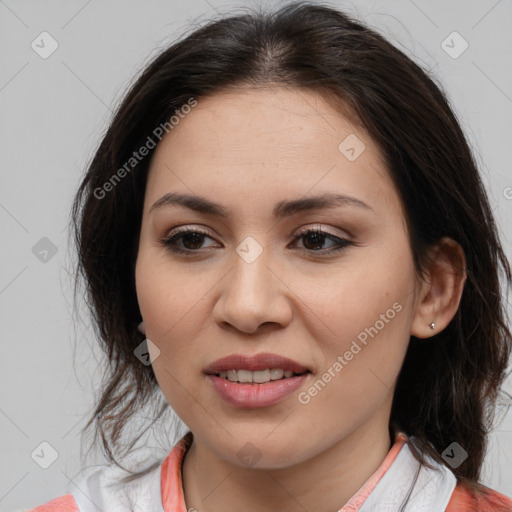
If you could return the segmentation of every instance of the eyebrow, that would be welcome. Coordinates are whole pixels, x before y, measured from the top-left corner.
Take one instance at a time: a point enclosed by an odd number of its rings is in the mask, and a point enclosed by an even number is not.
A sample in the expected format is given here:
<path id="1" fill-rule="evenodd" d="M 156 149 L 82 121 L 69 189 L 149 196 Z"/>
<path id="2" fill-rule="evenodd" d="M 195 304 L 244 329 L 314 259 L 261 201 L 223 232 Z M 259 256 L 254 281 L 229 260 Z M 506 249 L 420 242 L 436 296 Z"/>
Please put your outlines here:
<path id="1" fill-rule="evenodd" d="M 369 205 L 359 199 L 351 196 L 332 193 L 326 193 L 324 194 L 291 200 L 284 200 L 276 204 L 273 210 L 273 216 L 277 219 L 281 219 L 295 214 L 301 212 L 331 208 L 339 206 L 354 206 L 374 211 Z M 156 201 L 150 208 L 149 213 L 164 206 L 172 206 L 177 205 L 185 207 L 200 213 L 225 218 L 229 216 L 227 211 L 222 205 L 215 203 L 204 197 L 196 195 L 191 195 L 171 192 L 166 194 Z"/>

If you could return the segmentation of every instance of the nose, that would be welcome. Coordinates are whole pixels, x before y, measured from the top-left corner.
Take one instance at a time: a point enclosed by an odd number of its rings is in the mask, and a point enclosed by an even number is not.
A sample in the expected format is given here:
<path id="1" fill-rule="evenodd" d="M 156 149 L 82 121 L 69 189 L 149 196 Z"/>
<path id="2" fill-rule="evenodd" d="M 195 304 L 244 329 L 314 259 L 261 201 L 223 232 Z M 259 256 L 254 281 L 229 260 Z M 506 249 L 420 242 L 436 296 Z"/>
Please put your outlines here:
<path id="1" fill-rule="evenodd" d="M 221 292 L 213 310 L 213 317 L 217 324 L 224 328 L 233 329 L 249 334 L 253 334 L 271 328 L 282 328 L 288 325 L 292 317 L 292 303 L 291 298 L 293 294 L 287 286 L 279 267 L 272 259 L 269 248 L 264 248 L 262 253 L 255 261 L 249 262 L 237 254 L 234 257 L 233 267 L 219 284 Z"/>

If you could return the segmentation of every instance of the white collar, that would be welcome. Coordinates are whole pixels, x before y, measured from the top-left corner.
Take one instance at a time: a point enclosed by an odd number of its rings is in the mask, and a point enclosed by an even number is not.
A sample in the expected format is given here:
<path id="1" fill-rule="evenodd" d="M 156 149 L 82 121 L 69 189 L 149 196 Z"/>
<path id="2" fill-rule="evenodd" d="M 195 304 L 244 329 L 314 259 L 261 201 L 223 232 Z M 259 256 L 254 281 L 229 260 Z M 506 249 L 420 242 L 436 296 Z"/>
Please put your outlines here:
<path id="1" fill-rule="evenodd" d="M 360 508 L 358 512 L 444 512 L 448 504 L 457 483 L 455 475 L 445 466 L 436 462 L 426 454 L 425 459 L 437 469 L 431 469 L 421 465 L 413 455 L 407 443 L 405 443 L 390 467 L 379 481 L 374 489 Z M 409 502 L 402 509 L 401 507 L 405 502 L 409 494 Z M 414 478 L 419 470 L 418 477 L 414 484 Z M 413 443 L 414 436 L 408 440 Z"/>
<path id="2" fill-rule="evenodd" d="M 445 466 L 438 463 L 426 455 L 425 458 L 437 469 L 431 469 L 423 466 L 415 459 L 406 441 L 389 468 L 379 481 L 357 512 L 444 512 L 457 483 L 455 475 Z M 81 512 L 96 512 L 100 510 L 107 512 L 164 512 L 162 501 L 161 476 L 162 465 L 161 464 L 149 473 L 123 486 L 108 486 L 108 482 L 117 482 L 120 477 L 128 474 L 115 466 L 109 466 L 99 469 L 95 468 L 85 476 L 72 494 Z M 408 504 L 401 509 L 411 488 Z M 340 512 L 356 510 L 343 507 Z M 414 482 L 415 475 L 419 470 L 418 479 Z M 414 436 L 408 440 L 413 443 Z"/>
<path id="3" fill-rule="evenodd" d="M 118 485 L 120 478 L 129 474 L 116 466 L 112 465 L 102 467 L 98 469 L 89 470 L 72 494 L 78 506 L 79 512 L 98 512 L 98 510 L 105 512 L 165 512 L 162 503 L 161 480 L 160 481 L 162 465 L 160 464 L 150 472 L 122 486 Z M 110 482 L 115 484 L 109 487 Z"/>

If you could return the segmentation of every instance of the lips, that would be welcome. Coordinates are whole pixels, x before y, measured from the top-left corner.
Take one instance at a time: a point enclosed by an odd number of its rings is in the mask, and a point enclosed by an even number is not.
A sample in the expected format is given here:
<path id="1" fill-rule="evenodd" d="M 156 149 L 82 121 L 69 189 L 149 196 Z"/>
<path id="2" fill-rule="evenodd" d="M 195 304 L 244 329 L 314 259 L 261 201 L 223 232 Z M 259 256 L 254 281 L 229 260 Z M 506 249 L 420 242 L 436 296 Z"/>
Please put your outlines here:
<path id="1" fill-rule="evenodd" d="M 204 373 L 210 375 L 214 375 L 218 374 L 222 371 L 233 370 L 243 370 L 256 371 L 274 368 L 293 371 L 296 375 L 311 371 L 310 369 L 291 359 L 272 353 L 262 353 L 252 356 L 246 356 L 239 354 L 234 354 L 217 360 L 210 364 L 204 369 Z"/>

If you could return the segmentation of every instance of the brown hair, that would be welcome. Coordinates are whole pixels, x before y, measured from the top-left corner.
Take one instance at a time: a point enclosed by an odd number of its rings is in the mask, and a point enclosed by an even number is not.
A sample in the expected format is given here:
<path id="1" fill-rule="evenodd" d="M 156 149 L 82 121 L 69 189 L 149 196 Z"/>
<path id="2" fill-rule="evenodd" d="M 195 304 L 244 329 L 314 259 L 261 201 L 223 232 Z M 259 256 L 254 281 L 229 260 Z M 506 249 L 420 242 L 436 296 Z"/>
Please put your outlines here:
<path id="1" fill-rule="evenodd" d="M 390 420 L 390 435 L 400 430 L 416 439 L 419 460 L 425 452 L 442 464 L 447 464 L 440 454 L 454 441 L 467 450 L 469 459 L 453 471 L 458 479 L 477 486 L 486 446 L 486 439 L 512 346 L 499 281 L 511 284 L 511 271 L 501 245 L 489 203 L 467 141 L 443 91 L 425 71 L 377 33 L 330 6 L 295 1 L 275 11 L 255 11 L 211 21 L 159 54 L 145 69 L 120 104 L 77 192 L 72 211 L 78 255 L 77 279 L 84 277 L 86 295 L 109 365 L 104 389 L 86 429 L 94 422 L 109 460 L 115 462 L 119 438 L 135 411 L 147 401 L 158 400 L 158 386 L 151 366 L 144 366 L 134 355 L 134 350 L 145 338 L 136 330 L 141 318 L 136 295 L 134 272 L 150 154 L 99 200 L 96 193 L 147 139 L 158 125 L 166 122 L 174 112 L 192 98 L 199 99 L 232 86 L 259 87 L 281 85 L 315 90 L 335 98 L 341 107 L 347 108 L 367 129 L 381 150 L 404 207 L 416 269 L 421 276 L 429 247 L 442 237 L 450 237 L 461 245 L 466 256 L 467 278 L 459 309 L 448 327 L 426 342 L 412 338 L 398 379 Z M 168 404 L 163 404 L 153 417 L 153 422 L 162 415 Z"/>

